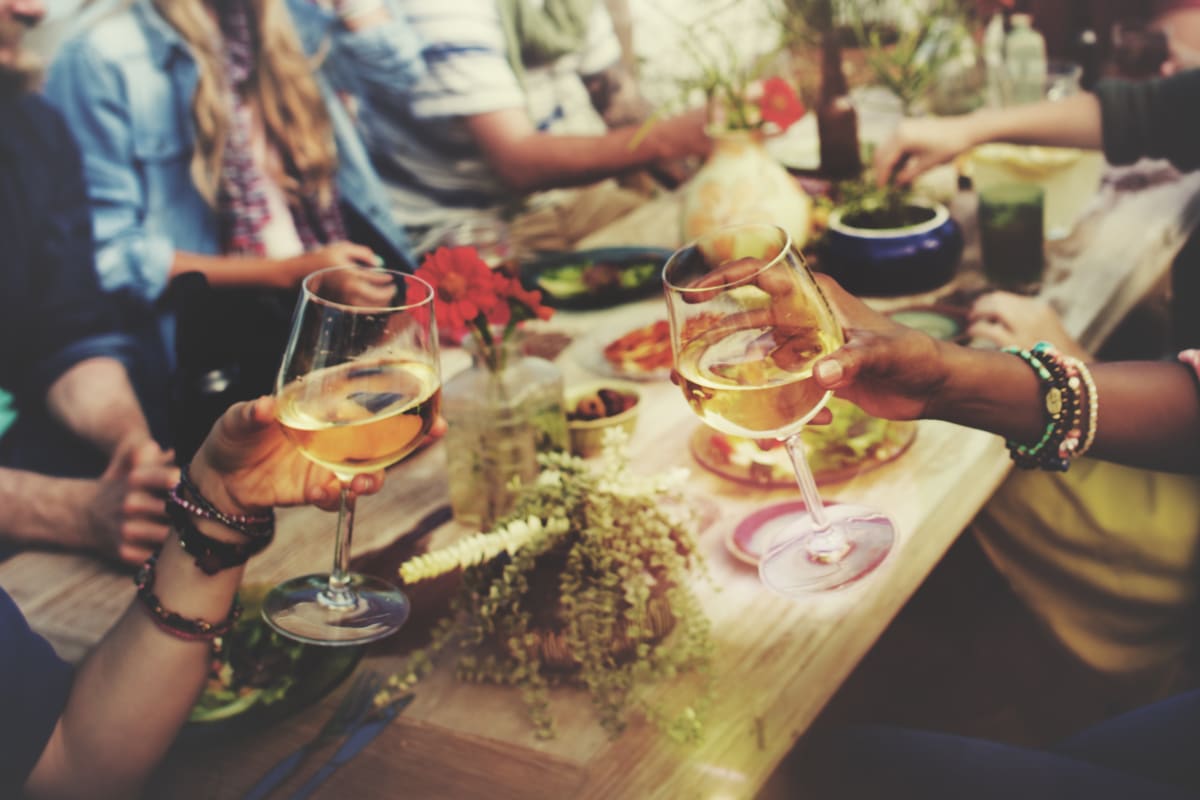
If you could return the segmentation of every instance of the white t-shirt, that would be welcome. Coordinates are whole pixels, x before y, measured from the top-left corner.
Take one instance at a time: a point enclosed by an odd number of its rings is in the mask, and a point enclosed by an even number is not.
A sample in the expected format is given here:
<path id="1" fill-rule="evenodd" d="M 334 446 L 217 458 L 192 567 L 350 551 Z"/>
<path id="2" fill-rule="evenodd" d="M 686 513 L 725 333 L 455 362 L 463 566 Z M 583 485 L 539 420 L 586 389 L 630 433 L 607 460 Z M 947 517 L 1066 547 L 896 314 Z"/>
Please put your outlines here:
<path id="1" fill-rule="evenodd" d="M 359 113 L 365 136 L 378 170 L 388 186 L 397 220 L 405 226 L 426 226 L 446 223 L 459 210 L 473 214 L 509 200 L 503 185 L 488 166 L 467 129 L 464 117 L 507 109 L 525 109 L 538 130 L 556 133 L 589 134 L 604 132 L 604 124 L 591 105 L 579 76 L 599 73 L 618 61 L 621 48 L 602 0 L 596 0 L 583 48 L 548 65 L 528 68 L 521 80 L 510 67 L 496 0 L 399 0 L 399 5 L 425 44 L 426 74 L 412 90 L 408 104 L 399 108 L 366 99 Z"/>

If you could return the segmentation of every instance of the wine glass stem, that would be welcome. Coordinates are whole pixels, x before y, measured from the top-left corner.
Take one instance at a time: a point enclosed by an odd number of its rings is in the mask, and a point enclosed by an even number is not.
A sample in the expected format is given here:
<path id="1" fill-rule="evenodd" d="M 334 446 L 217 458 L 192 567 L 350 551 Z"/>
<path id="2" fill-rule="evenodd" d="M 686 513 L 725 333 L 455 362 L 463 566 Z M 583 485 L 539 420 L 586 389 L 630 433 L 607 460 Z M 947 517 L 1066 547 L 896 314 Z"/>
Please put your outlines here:
<path id="1" fill-rule="evenodd" d="M 812 521 L 812 529 L 808 538 L 807 549 L 812 559 L 824 562 L 837 561 L 847 553 L 848 547 L 841 530 L 830 522 L 823 502 L 820 496 L 816 482 L 806 459 L 801 434 L 797 432 L 784 440 L 802 496 Z"/>
<path id="2" fill-rule="evenodd" d="M 328 605 L 342 607 L 353 607 L 356 603 L 356 598 L 350 586 L 349 559 L 353 533 L 354 516 L 356 497 L 350 493 L 348 482 L 342 482 L 340 488 L 340 501 L 335 542 L 334 562 L 329 578 L 326 595 L 323 599 Z"/>

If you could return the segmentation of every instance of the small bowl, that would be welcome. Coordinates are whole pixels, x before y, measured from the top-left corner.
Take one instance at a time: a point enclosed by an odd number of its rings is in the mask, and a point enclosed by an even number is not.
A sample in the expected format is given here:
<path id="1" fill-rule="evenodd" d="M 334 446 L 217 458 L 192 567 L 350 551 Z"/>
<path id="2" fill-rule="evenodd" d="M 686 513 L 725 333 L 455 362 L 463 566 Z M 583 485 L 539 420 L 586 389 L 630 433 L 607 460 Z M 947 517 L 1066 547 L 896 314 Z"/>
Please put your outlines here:
<path id="1" fill-rule="evenodd" d="M 611 380 L 600 380 L 571 387 L 566 391 L 565 408 L 568 416 L 575 411 L 580 401 L 588 397 L 598 397 L 599 392 L 606 389 L 634 398 L 633 404 L 621 412 L 614 415 L 588 420 L 568 420 L 567 425 L 571 452 L 580 457 L 586 458 L 599 454 L 603 450 L 606 431 L 615 427 L 622 427 L 631 437 L 635 429 L 640 405 L 640 391 L 634 384 Z"/>

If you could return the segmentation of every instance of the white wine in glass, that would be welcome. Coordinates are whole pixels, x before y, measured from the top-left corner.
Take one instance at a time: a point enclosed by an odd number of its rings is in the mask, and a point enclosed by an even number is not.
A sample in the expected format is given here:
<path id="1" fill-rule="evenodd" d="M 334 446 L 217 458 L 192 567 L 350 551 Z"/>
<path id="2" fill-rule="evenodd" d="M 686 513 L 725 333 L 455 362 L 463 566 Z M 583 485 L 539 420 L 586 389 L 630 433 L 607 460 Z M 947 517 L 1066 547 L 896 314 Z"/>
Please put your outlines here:
<path id="1" fill-rule="evenodd" d="M 812 380 L 814 363 L 843 345 L 843 332 L 799 251 L 783 229 L 770 225 L 747 224 L 717 229 L 676 252 L 666 263 L 663 275 L 678 382 L 692 411 L 711 427 L 734 436 L 778 439 L 785 442 L 807 510 L 771 541 L 759 562 L 760 577 L 771 589 L 790 595 L 833 589 L 850 584 L 875 568 L 891 549 L 895 528 L 886 516 L 855 505 L 824 506 L 804 456 L 800 432 L 831 396 Z"/>
<path id="2" fill-rule="evenodd" d="M 389 635 L 402 625 L 410 611 L 407 597 L 388 581 L 348 572 L 355 500 L 348 490 L 353 477 L 392 465 L 416 448 L 430 430 L 439 413 L 441 389 L 436 328 L 433 318 L 434 290 L 422 280 L 403 273 L 349 266 L 324 269 L 306 278 L 296 310 L 291 337 L 276 383 L 277 418 L 285 434 L 307 458 L 335 473 L 341 485 L 341 506 L 338 518 L 332 572 L 294 578 L 272 589 L 263 603 L 263 616 L 279 633 L 307 643 L 334 645 L 363 644 Z"/>

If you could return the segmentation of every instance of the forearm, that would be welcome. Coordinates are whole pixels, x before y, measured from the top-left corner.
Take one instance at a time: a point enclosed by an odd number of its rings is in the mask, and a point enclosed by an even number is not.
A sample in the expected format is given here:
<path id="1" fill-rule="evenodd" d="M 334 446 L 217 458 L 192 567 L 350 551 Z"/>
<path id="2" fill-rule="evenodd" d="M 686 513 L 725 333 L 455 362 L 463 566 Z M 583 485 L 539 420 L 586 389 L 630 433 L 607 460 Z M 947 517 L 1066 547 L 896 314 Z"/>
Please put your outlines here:
<path id="1" fill-rule="evenodd" d="M 62 716 L 25 788 L 31 796 L 135 797 L 139 786 L 170 745 L 203 686 L 210 656 L 210 642 L 182 640 L 159 629 L 140 602 L 136 600 L 80 667 Z M 187 617 L 219 622 L 227 616 L 243 569 L 225 570 L 210 578 L 200 571 L 171 535 L 159 558 L 154 590 L 163 607 Z"/>
<path id="2" fill-rule="evenodd" d="M 1027 364 L 1014 355 L 997 351 L 971 349 L 944 343 L 939 343 L 946 378 L 940 389 L 932 395 L 925 416 L 991 432 L 1019 442 L 1036 441 L 1044 429 L 1041 394 L 1037 377 Z"/>
<path id="3" fill-rule="evenodd" d="M 1100 104 L 1094 94 L 1082 92 L 1063 99 L 1000 109 L 989 108 L 975 111 L 963 119 L 971 145 L 977 145 L 991 142 L 1099 149 L 1103 142 Z"/>
<path id="4" fill-rule="evenodd" d="M 1098 458 L 1150 469 L 1200 474 L 1200 399 L 1195 376 L 1189 367 L 1178 363 L 1164 362 L 1125 362 L 1097 364 L 1090 367 L 1097 386 L 1099 410 L 1096 440 L 1091 454 Z"/>
<path id="5" fill-rule="evenodd" d="M 198 272 L 204 274 L 211 286 L 237 287 L 260 286 L 279 288 L 287 285 L 277 261 L 260 257 L 236 256 L 215 256 L 176 251 L 170 270 L 170 277 L 173 278 L 185 273 Z"/>
<path id="6" fill-rule="evenodd" d="M 1129 362 L 1092 365 L 1091 370 L 1097 387 L 1098 413 L 1095 441 L 1089 455 L 1133 466 L 1169 471 L 1200 473 L 1200 395 L 1189 367 L 1171 362 Z M 1012 354 L 943 346 L 947 379 L 928 407 L 927 416 L 993 432 L 1019 442 L 1036 442 L 1044 430 L 1044 389 L 1029 366 Z"/>
<path id="7" fill-rule="evenodd" d="M 123 439 L 136 436 L 149 438 L 150 434 L 148 425 L 124 366 L 116 359 L 101 357 L 79 362 L 52 384 L 47 394 L 47 404 L 53 416 L 71 431 L 94 444 L 105 453 L 111 454 Z"/>
<path id="8" fill-rule="evenodd" d="M 0 538 L 19 546 L 37 546 L 86 547 L 94 544 L 94 540 L 87 535 L 87 522 L 84 510 L 96 492 L 96 481 L 56 478 L 25 471 L 0 468 Z"/>
<path id="9" fill-rule="evenodd" d="M 653 130 L 643 136 L 639 126 L 626 126 L 595 136 L 577 136 L 536 133 L 524 138 L 489 159 L 491 166 L 508 186 L 515 191 L 524 192 L 590 183 L 651 164 L 660 159 L 653 137 Z"/>

